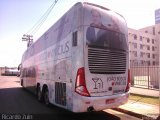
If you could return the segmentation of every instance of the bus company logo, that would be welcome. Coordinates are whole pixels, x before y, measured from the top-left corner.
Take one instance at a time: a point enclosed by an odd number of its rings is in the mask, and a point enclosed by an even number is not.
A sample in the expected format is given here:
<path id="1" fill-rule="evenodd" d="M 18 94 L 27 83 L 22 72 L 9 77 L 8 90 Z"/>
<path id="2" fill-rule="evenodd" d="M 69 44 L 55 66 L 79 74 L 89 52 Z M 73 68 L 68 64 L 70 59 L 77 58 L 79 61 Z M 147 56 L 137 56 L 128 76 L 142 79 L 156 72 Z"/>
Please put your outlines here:
<path id="1" fill-rule="evenodd" d="M 94 89 L 102 89 L 103 87 L 103 80 L 102 82 L 101 78 L 92 78 L 92 79 L 94 83 L 95 84 Z"/>

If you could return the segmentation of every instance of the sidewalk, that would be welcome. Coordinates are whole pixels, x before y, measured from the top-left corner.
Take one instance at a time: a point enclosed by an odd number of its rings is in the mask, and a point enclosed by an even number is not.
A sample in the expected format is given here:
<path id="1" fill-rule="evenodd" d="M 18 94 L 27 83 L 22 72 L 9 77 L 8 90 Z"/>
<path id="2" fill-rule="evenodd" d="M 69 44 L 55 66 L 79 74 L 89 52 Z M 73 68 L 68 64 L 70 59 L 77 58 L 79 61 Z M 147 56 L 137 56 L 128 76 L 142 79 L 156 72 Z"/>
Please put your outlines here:
<path id="1" fill-rule="evenodd" d="M 131 87 L 130 89 L 130 93 L 132 93 L 142 95 L 155 97 L 159 97 L 159 90 L 154 90 L 143 88 Z"/>
<path id="2" fill-rule="evenodd" d="M 157 119 L 159 114 L 159 106 L 143 103 L 129 100 L 127 103 L 117 108 L 112 109 L 114 110 L 118 110 L 117 111 L 123 112 L 130 115 L 143 119 L 148 119 L 146 118 L 150 119 L 149 118 Z"/>
<path id="3" fill-rule="evenodd" d="M 125 104 L 124 105 L 117 107 L 119 108 L 115 108 L 112 110 L 117 110 L 117 111 L 125 113 L 145 120 L 150 120 L 155 119 L 160 120 L 160 118 L 157 117 L 160 115 L 160 104 L 156 105 L 153 105 L 145 103 L 144 103 L 130 100 Z M 131 87 L 130 92 L 131 93 L 142 95 L 148 96 L 159 97 L 159 91 L 157 90 L 152 90 L 140 88 Z"/>

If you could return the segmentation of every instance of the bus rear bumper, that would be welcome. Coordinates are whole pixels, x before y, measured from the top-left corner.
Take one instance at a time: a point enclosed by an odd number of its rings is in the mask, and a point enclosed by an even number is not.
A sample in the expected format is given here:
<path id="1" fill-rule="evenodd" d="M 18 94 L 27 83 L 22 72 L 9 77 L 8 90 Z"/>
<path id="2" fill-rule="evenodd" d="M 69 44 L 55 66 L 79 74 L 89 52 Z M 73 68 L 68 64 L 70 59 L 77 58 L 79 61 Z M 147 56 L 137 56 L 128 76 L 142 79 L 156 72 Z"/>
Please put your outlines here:
<path id="1" fill-rule="evenodd" d="M 126 103 L 128 100 L 129 94 L 128 92 L 126 93 L 115 95 L 110 96 L 96 97 L 83 97 L 79 95 L 75 95 L 75 99 L 73 101 L 73 110 L 71 111 L 76 112 L 83 112 L 98 111 L 111 108 L 115 108 Z"/>

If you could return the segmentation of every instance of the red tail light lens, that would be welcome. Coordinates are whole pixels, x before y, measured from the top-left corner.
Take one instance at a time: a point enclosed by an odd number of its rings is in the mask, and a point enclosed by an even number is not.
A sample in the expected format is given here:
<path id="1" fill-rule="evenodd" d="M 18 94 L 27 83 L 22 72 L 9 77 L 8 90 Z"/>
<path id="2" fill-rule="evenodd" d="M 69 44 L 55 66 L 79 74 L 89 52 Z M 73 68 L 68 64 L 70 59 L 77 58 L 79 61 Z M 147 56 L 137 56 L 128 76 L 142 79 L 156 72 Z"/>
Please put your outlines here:
<path id="1" fill-rule="evenodd" d="M 128 71 L 128 75 L 127 86 L 125 92 L 128 92 L 130 88 L 131 84 L 130 71 L 129 69 Z"/>
<path id="2" fill-rule="evenodd" d="M 89 98 L 90 95 L 86 87 L 85 76 L 84 67 L 80 68 L 79 68 L 77 73 L 76 80 L 75 88 L 75 92 L 83 96 L 88 96 Z"/>

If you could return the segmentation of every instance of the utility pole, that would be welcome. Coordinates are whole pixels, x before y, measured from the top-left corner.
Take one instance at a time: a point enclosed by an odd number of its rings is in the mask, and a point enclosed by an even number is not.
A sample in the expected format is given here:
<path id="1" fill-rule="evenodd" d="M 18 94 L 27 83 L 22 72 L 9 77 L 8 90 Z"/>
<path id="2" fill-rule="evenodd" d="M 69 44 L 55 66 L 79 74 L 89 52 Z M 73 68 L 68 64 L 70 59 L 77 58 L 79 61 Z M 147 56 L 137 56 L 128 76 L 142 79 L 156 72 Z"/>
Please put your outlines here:
<path id="1" fill-rule="evenodd" d="M 27 41 L 27 48 L 31 46 L 33 42 L 33 36 L 31 35 L 24 34 L 22 38 L 22 41 Z"/>

